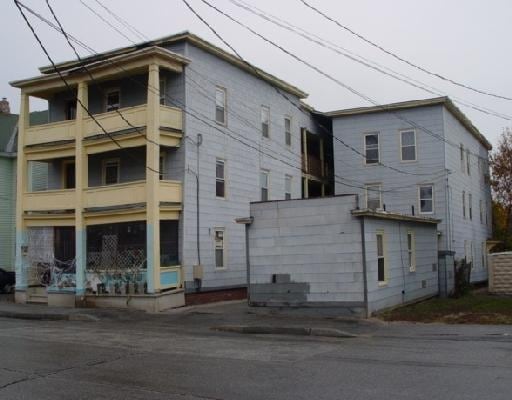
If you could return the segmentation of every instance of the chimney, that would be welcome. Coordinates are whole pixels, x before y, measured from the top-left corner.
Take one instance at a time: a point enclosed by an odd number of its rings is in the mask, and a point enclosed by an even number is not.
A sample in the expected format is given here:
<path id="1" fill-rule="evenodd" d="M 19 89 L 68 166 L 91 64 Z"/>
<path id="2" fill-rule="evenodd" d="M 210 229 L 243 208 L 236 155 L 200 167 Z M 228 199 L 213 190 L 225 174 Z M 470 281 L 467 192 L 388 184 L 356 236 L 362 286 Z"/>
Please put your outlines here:
<path id="1" fill-rule="evenodd" d="M 0 114 L 10 114 L 10 106 L 8 101 L 6 97 L 3 97 L 1 101 L 0 102 Z"/>

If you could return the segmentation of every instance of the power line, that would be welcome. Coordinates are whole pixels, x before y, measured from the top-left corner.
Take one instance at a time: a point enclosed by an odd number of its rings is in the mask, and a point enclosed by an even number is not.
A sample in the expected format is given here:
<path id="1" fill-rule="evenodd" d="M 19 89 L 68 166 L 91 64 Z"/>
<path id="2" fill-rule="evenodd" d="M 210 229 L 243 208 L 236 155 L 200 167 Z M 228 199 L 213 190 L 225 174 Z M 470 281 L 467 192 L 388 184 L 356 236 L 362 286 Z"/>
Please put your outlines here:
<path id="1" fill-rule="evenodd" d="M 268 38 L 259 33 L 245 24 L 237 20 L 230 15 L 205 0 L 199 0 L 206 5 L 227 18 L 278 49 L 291 57 L 301 63 L 354 94 L 362 98 L 376 107 L 393 115 L 397 118 L 417 129 L 421 130 L 435 138 L 453 146 L 459 149 L 459 145 L 446 139 L 441 135 L 430 130 L 401 115 L 386 105 L 382 105 L 368 96 L 362 93 L 322 70 L 318 67 L 305 60 Z M 187 0 L 182 0 L 191 11 L 225 44 L 236 53 L 238 57 L 241 57 L 234 47 L 229 44 L 214 28 L 191 7 Z M 469 152 L 478 158 L 486 159 L 475 153 Z M 393 167 L 388 166 L 388 168 L 407 173 L 407 172 L 396 169 Z M 335 136 L 333 136 L 336 140 L 340 139 Z M 251 65 L 244 60 L 250 67 Z M 357 152 L 359 150 L 353 149 Z"/>
<path id="2" fill-rule="evenodd" d="M 111 15 L 120 23 L 129 30 L 136 36 L 140 39 L 143 40 L 148 40 L 150 39 L 132 25 L 130 24 L 124 19 L 117 14 L 112 11 L 106 6 L 98 0 L 95 0 L 96 3 L 104 9 Z"/>
<path id="3" fill-rule="evenodd" d="M 263 11 L 244 2 L 240 2 L 236 0 L 228 0 L 234 5 L 275 25 L 280 27 L 324 48 L 328 49 L 339 55 L 343 56 L 348 59 L 380 73 L 436 96 L 444 96 L 438 89 L 430 87 L 423 83 L 385 67 L 347 50 L 328 41 L 306 31 L 287 22 Z M 455 100 L 462 105 L 488 115 L 494 116 L 505 120 L 512 121 L 512 116 L 501 113 L 461 100 Z M 452 98 L 457 99 L 453 95 Z"/>
<path id="4" fill-rule="evenodd" d="M 323 17 L 324 18 L 332 22 L 341 28 L 367 43 L 376 48 L 396 59 L 427 74 L 451 83 L 455 85 L 472 91 L 481 94 L 505 100 L 512 100 L 512 98 L 487 91 L 475 88 L 471 86 L 446 77 L 438 73 L 433 72 L 410 61 L 409 61 L 369 39 L 343 24 L 310 4 L 304 0 L 298 0 L 307 7 Z"/>
<path id="5" fill-rule="evenodd" d="M 267 153 L 263 152 L 260 148 L 252 146 L 242 141 L 238 138 L 228 134 L 227 135 L 232 138 L 247 146 L 252 148 L 260 153 L 268 156 L 284 163 L 294 168 L 301 170 L 301 168 L 295 165 L 290 164 L 283 160 L 275 157 Z M 226 135 L 226 133 L 221 130 L 216 126 L 200 118 L 195 115 L 184 109 L 184 112 L 188 114 L 202 122 L 208 126 Z M 365 189 L 365 187 L 349 184 L 342 182 L 336 181 L 336 182 L 346 186 L 362 189 Z M 400 189 L 400 187 L 390 190 L 384 190 L 381 192 L 391 192 Z M 416 184 L 412 185 L 407 185 L 401 188 L 407 188 L 412 186 L 416 186 Z M 152 91 L 154 88 L 149 86 L 145 87 Z M 145 86 L 143 83 L 136 81 L 136 83 L 140 85 Z M 55 29 L 60 30 L 53 25 L 50 25 Z M 334 176 L 342 179 L 344 179 L 336 175 Z M 108 61 L 115 64 L 110 60 Z M 182 102 L 181 105 L 185 106 Z M 122 70 L 122 67 L 118 67 Z M 71 35 L 68 36 L 71 37 Z M 91 51 L 94 52 L 94 50 Z"/>
<path id="6" fill-rule="evenodd" d="M 87 114 L 95 123 L 108 137 L 111 141 L 115 143 L 118 148 L 123 149 L 119 142 L 108 132 L 105 129 L 94 116 L 78 97 L 74 95 L 74 91 L 69 84 L 62 74 L 60 70 L 56 65 L 52 58 L 31 24 L 20 5 L 18 0 L 13 0 L 16 6 L 20 12 L 25 22 L 31 31 L 34 37 L 43 51 L 56 72 L 59 78 L 62 80 L 68 91 Z M 160 173 L 159 171 L 155 170 L 148 166 L 146 166 L 147 169 L 152 171 L 156 173 Z M 134 157 L 135 161 L 139 158 Z"/>

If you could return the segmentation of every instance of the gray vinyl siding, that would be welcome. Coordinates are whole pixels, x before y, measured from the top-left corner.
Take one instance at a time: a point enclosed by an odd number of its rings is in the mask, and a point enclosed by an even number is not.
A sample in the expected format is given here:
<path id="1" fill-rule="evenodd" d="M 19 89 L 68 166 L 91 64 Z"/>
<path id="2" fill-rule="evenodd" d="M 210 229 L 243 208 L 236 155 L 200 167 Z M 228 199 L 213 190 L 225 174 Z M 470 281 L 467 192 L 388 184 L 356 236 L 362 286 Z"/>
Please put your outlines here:
<path id="1" fill-rule="evenodd" d="M 244 285 L 246 281 L 245 240 L 244 227 L 235 223 L 235 218 L 249 216 L 249 202 L 260 200 L 259 171 L 263 168 L 269 170 L 269 199 L 284 199 L 285 174 L 292 176 L 292 197 L 301 198 L 300 126 L 308 122 L 303 115 L 268 84 L 222 60 L 187 43 L 185 54 L 192 62 L 185 70 L 187 110 L 219 129 L 207 126 L 189 114 L 185 116 L 186 135 L 195 141 L 198 134 L 203 134 L 203 143 L 200 148 L 199 168 L 200 180 L 200 222 L 201 262 L 204 267 L 203 287 L 224 287 Z M 196 180 L 193 174 L 196 170 L 196 147 L 190 140 L 183 140 L 183 146 L 186 152 L 183 211 L 183 262 L 187 281 L 192 281 L 192 266 L 197 263 L 196 234 Z M 226 269 L 215 269 L 214 261 L 214 227 L 225 228 Z M 216 85 L 224 87 L 227 93 L 227 128 L 215 123 L 215 91 Z M 226 199 L 217 199 L 215 195 L 215 163 L 217 158 L 225 159 L 226 187 Z M 270 107 L 270 139 L 262 138 L 260 112 L 262 104 Z M 285 146 L 284 115 L 292 116 L 292 147 Z M 257 149 L 287 161 L 278 161 L 267 155 L 259 153 Z M 248 142 L 253 149 L 243 145 L 233 137 Z M 298 104 L 298 99 L 288 94 L 291 99 Z"/>
<path id="2" fill-rule="evenodd" d="M 393 306 L 425 297 L 436 295 L 438 291 L 437 248 L 436 225 L 403 222 L 385 221 L 375 219 L 365 218 L 365 231 L 366 253 L 368 280 L 368 297 L 370 313 Z M 386 273 L 388 278 L 386 284 L 379 286 L 377 272 L 377 258 L 376 237 L 377 231 L 384 232 Z M 408 265 L 407 232 L 413 232 L 415 237 L 416 257 L 416 270 L 411 272 Z M 426 287 L 422 287 L 423 280 Z"/>
<path id="3" fill-rule="evenodd" d="M 8 270 L 14 270 L 15 228 L 15 198 L 16 194 L 15 189 L 15 172 L 16 168 L 14 159 L 0 156 L 0 188 L 2 188 L 0 195 L 0 268 Z"/>
<path id="4" fill-rule="evenodd" d="M 490 186 L 486 184 L 481 170 L 479 170 L 477 156 L 470 155 L 471 175 L 467 174 L 466 168 L 462 171 L 461 166 L 459 144 L 463 142 L 465 150 L 469 148 L 471 153 L 477 154 L 488 160 L 488 153 L 484 146 L 465 129 L 449 112 L 445 111 L 444 119 L 447 136 L 456 146 L 446 144 L 445 149 L 447 166 L 452 172 L 449 177 L 450 195 L 449 199 L 452 232 L 452 249 L 455 253 L 455 259 L 461 259 L 465 257 L 464 241 L 473 242 L 473 260 L 472 281 L 478 281 L 487 280 L 487 270 L 482 264 L 482 242 L 492 237 L 492 228 L 491 195 Z M 480 223 L 479 206 L 480 199 L 484 202 L 488 225 L 485 224 L 485 214 L 484 223 Z M 472 194 L 473 214 L 472 221 L 469 217 L 468 196 L 470 192 Z M 462 198 L 462 191 L 466 191 L 466 218 L 463 217 Z"/>

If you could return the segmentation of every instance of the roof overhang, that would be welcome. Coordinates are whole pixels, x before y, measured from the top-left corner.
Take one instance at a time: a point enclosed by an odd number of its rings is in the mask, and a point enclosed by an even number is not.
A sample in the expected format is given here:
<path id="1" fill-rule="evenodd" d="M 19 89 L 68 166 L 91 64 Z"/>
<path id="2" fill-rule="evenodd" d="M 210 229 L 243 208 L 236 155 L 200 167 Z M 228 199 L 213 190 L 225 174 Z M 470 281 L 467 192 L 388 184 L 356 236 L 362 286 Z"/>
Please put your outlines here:
<path id="1" fill-rule="evenodd" d="M 153 40 L 139 43 L 134 45 L 116 49 L 102 53 L 83 58 L 83 61 L 88 62 L 103 60 L 123 54 L 134 52 L 147 47 L 159 46 L 163 46 L 181 42 L 188 42 L 220 58 L 265 81 L 301 99 L 305 98 L 309 95 L 298 88 L 251 64 L 240 59 L 236 56 L 209 42 L 192 33 L 187 31 Z M 57 63 L 58 69 L 71 69 L 77 67 L 80 63 L 76 60 Z M 45 74 L 54 72 L 53 66 L 45 66 L 38 69 L 41 73 Z"/>
<path id="2" fill-rule="evenodd" d="M 359 210 L 352 210 L 351 212 L 353 216 L 358 217 L 367 217 L 371 218 L 380 219 L 393 220 L 403 222 L 409 222 L 422 223 L 436 225 L 442 221 L 439 219 L 424 217 L 408 215 L 397 213 L 367 209 L 361 209 Z"/>
<path id="3" fill-rule="evenodd" d="M 149 65 L 155 64 L 162 68 L 179 73 L 183 71 L 183 66 L 191 61 L 181 55 L 157 46 L 151 46 L 128 53 L 113 55 L 112 57 L 93 59 L 89 57 L 76 62 L 72 66 L 64 67 L 57 65 L 57 69 L 66 80 L 71 87 L 82 81 L 90 81 L 89 72 L 93 76 L 94 80 L 116 79 L 123 76 L 131 75 L 140 71 L 147 70 Z M 66 87 L 66 85 L 52 66 L 51 71 L 46 69 L 44 74 L 36 77 L 20 80 L 10 82 L 11 86 L 23 89 L 28 94 L 40 94 L 42 95 L 56 91 L 61 90 Z"/>
<path id="4" fill-rule="evenodd" d="M 438 97 L 429 99 L 408 101 L 368 107 L 361 107 L 342 110 L 338 110 L 324 113 L 324 115 L 334 118 L 340 118 L 349 116 L 398 111 L 408 109 L 440 105 L 445 107 L 487 150 L 491 150 L 492 146 L 488 140 L 480 132 L 457 106 L 447 97 Z"/>

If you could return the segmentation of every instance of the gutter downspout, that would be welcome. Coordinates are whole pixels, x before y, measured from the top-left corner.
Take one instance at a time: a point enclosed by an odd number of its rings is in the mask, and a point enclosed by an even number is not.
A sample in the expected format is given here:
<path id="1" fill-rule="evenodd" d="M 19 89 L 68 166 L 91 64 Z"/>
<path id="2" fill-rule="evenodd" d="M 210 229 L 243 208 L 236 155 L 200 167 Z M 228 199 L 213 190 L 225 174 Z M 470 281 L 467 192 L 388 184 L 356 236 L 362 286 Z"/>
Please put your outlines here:
<path id="1" fill-rule="evenodd" d="M 363 215 L 360 218 L 361 243 L 362 249 L 362 256 L 363 278 L 363 294 L 364 298 L 365 318 L 369 318 L 368 294 L 367 270 L 366 250 L 365 235 L 365 220 Z M 356 203 L 357 209 L 360 209 L 359 202 L 359 195 L 356 195 Z"/>

